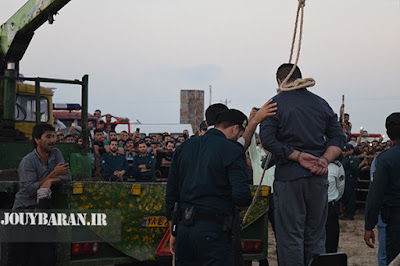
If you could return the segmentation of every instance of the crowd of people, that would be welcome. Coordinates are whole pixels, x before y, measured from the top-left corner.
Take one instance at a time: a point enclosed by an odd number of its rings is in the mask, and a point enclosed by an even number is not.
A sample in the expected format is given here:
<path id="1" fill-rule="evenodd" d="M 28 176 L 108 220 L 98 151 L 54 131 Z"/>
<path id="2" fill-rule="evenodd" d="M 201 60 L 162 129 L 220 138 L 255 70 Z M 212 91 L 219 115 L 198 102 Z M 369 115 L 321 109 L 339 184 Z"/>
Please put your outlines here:
<path id="1" fill-rule="evenodd" d="M 181 135 L 175 138 L 166 132 L 151 136 L 144 136 L 143 138 L 138 130 L 130 134 L 124 130 L 118 132 L 115 130 L 118 125 L 113 122 L 121 122 L 121 118 L 109 114 L 101 115 L 101 111 L 97 109 L 94 113 L 95 120 L 88 120 L 88 127 L 90 134 L 90 140 L 94 174 L 102 177 L 106 181 L 133 181 L 148 182 L 158 180 L 166 180 L 173 151 L 182 143 L 189 138 L 189 134 L 188 130 L 184 130 Z M 68 130 L 68 134 L 64 135 L 63 130 L 66 131 L 66 126 L 60 121 L 55 119 L 55 128 L 56 126 L 55 139 L 55 143 L 75 143 L 79 145 L 83 145 L 83 138 L 81 134 L 77 133 L 83 129 L 78 125 L 78 121 L 74 121 Z M 113 117 L 116 121 L 111 121 Z"/>

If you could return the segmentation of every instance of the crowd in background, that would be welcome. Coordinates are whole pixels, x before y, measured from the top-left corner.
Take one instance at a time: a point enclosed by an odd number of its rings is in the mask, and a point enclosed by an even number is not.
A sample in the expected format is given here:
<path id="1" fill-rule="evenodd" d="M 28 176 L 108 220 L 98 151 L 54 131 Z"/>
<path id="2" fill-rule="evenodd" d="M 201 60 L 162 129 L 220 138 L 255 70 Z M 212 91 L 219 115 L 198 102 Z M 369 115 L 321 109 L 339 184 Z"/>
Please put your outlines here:
<path id="1" fill-rule="evenodd" d="M 166 180 L 173 152 L 177 147 L 189 138 L 189 134 L 188 130 L 184 130 L 181 135 L 175 138 L 167 133 L 160 133 L 156 135 L 148 136 L 142 136 L 138 130 L 130 134 L 124 130 L 117 132 L 116 129 L 119 124 L 109 124 L 107 123 L 121 122 L 121 118 L 110 114 L 102 115 L 100 110 L 94 112 L 94 120 L 88 120 L 88 127 L 90 134 L 90 139 L 93 167 L 93 173 L 98 176 L 102 176 L 107 181 L 143 181 Z M 75 143 L 81 145 L 83 144 L 83 136 L 79 133 L 82 129 L 77 120 L 73 122 L 65 136 L 66 126 L 60 121 L 55 119 L 54 125 L 56 129 L 55 136 L 56 143 Z"/>

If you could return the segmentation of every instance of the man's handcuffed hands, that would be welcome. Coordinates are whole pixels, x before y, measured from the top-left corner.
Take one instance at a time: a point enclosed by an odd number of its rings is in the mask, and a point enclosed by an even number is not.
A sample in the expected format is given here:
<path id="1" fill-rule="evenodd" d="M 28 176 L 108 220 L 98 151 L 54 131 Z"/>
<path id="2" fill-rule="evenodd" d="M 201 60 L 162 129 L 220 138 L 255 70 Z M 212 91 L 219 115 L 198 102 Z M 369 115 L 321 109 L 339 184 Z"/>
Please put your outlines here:
<path id="1" fill-rule="evenodd" d="M 303 167 L 307 169 L 312 173 L 316 175 L 322 175 L 327 173 L 328 169 L 328 161 L 325 157 L 321 157 L 319 158 L 311 154 L 302 152 L 298 155 L 297 159 L 299 164 Z"/>

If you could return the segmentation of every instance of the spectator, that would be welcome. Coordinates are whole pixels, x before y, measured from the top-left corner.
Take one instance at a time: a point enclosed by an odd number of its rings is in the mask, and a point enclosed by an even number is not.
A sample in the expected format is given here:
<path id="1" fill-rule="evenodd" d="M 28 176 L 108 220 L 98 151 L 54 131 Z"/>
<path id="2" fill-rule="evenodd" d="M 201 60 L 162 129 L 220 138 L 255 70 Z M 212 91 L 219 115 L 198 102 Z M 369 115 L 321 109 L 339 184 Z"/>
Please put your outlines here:
<path id="1" fill-rule="evenodd" d="M 345 188 L 342 200 L 344 207 L 344 215 L 339 219 L 344 220 L 354 220 L 354 217 L 356 209 L 356 191 L 355 191 L 357 183 L 358 169 L 357 165 L 358 165 L 357 161 L 353 155 L 354 149 L 352 145 L 346 144 L 344 148 L 342 153 L 344 158 L 342 162 L 343 167 L 345 171 Z"/>
<path id="2" fill-rule="evenodd" d="M 154 155 L 152 154 L 147 153 L 147 147 L 146 143 L 142 140 L 138 143 L 139 154 L 133 158 L 133 168 L 135 172 L 135 177 L 136 181 L 143 182 L 147 182 L 152 181 L 152 180 L 154 176 L 156 160 Z"/>
<path id="3" fill-rule="evenodd" d="M 64 140 L 65 143 L 76 143 L 74 136 L 70 135 L 67 135 Z"/>
<path id="4" fill-rule="evenodd" d="M 343 115 L 344 109 L 344 104 L 342 104 L 340 110 L 340 116 L 339 121 L 342 127 L 344 133 L 349 137 L 351 136 L 352 125 L 349 121 L 349 115 L 348 113 L 344 113 Z M 343 122 L 342 120 L 343 118 Z"/>
<path id="5" fill-rule="evenodd" d="M 178 142 L 182 143 L 186 140 L 184 136 L 179 136 L 177 140 L 178 140 Z"/>
<path id="6" fill-rule="evenodd" d="M 66 129 L 66 128 L 65 124 L 58 119 L 57 118 L 53 118 L 54 120 L 54 127 L 56 132 L 60 130 Z"/>
<path id="7" fill-rule="evenodd" d="M 122 154 L 118 153 L 118 140 L 114 139 L 110 141 L 110 152 L 105 153 L 101 158 L 102 171 L 102 175 L 105 181 L 123 181 L 123 177 L 128 169 L 128 164 L 125 158 Z"/>
<path id="8" fill-rule="evenodd" d="M 207 125 L 205 120 L 203 120 L 200 124 L 198 134 L 199 136 L 204 135 L 207 131 Z"/>
<path id="9" fill-rule="evenodd" d="M 91 138 L 93 139 L 94 135 L 94 124 L 92 120 L 89 120 L 88 123 L 88 129 L 90 133 Z"/>
<path id="10" fill-rule="evenodd" d="M 164 149 L 165 152 L 163 153 L 162 154 L 161 166 L 170 166 L 172 159 L 172 154 L 175 148 L 174 145 L 175 144 L 171 141 L 167 141 L 165 146 Z"/>
<path id="11" fill-rule="evenodd" d="M 61 130 L 57 130 L 59 131 L 56 131 L 55 136 L 55 143 L 60 143 L 64 141 L 64 135 L 62 131 Z"/>
<path id="12" fill-rule="evenodd" d="M 125 141 L 126 143 L 126 141 L 129 137 L 129 135 L 124 129 L 120 134 L 118 140 L 122 140 L 121 139 Z"/>
<path id="13" fill-rule="evenodd" d="M 126 145 L 126 141 L 123 139 L 119 139 L 118 142 L 125 150 Z"/>
<path id="14" fill-rule="evenodd" d="M 184 130 L 183 132 L 183 136 L 185 139 L 186 140 L 190 139 L 189 138 L 189 131 L 188 130 Z"/>
<path id="15" fill-rule="evenodd" d="M 109 133 L 109 140 L 105 141 L 104 144 L 104 148 L 106 152 L 110 152 L 110 147 L 109 145 L 111 140 L 117 140 L 117 135 L 115 131 L 111 130 Z M 124 154 L 124 146 L 120 143 L 118 141 L 118 151 L 120 154 Z"/>
<path id="16" fill-rule="evenodd" d="M 94 153 L 97 158 L 100 159 L 105 152 L 104 145 L 104 138 L 103 131 L 100 129 L 95 129 L 94 132 L 94 140 L 93 144 L 94 148 Z"/>
<path id="17" fill-rule="evenodd" d="M 165 147 L 166 147 L 167 143 L 167 142 L 171 140 L 171 136 L 168 134 L 163 134 L 162 139 L 162 146 Z"/>
<path id="18" fill-rule="evenodd" d="M 104 124 L 103 132 L 105 137 L 105 140 L 110 140 L 109 135 L 110 130 L 111 132 L 111 125 L 109 124 Z"/>
<path id="19" fill-rule="evenodd" d="M 111 119 L 114 118 L 116 121 L 113 122 L 121 122 L 122 119 L 119 117 L 114 116 L 110 114 L 105 114 L 107 115 L 103 115 L 102 117 L 106 117 L 106 122 L 108 123 L 112 123 Z M 115 129 L 117 125 L 118 124 L 114 124 L 110 125 L 111 127 L 110 131 L 111 130 L 114 130 L 115 132 Z"/>
<path id="20" fill-rule="evenodd" d="M 79 136 L 76 142 L 78 145 L 83 145 L 83 137 Z"/>
<path id="21" fill-rule="evenodd" d="M 97 129 L 97 127 L 100 122 L 101 120 L 102 122 L 101 116 L 102 118 L 101 111 L 102 110 L 96 109 L 93 115 L 94 115 L 95 118 L 97 123 L 96 127 Z"/>
<path id="22" fill-rule="evenodd" d="M 337 159 L 328 165 L 328 180 L 329 184 L 328 191 L 328 212 L 326 224 L 326 240 L 325 245 L 326 249 L 326 253 L 336 253 L 338 248 L 339 238 L 339 233 L 340 233 L 338 217 L 339 207 L 338 203 L 344 192 L 345 186 L 345 172 L 343 166 Z"/>
<path id="23" fill-rule="evenodd" d="M 135 153 L 134 144 L 133 140 L 129 138 L 130 139 L 127 139 L 124 151 L 124 155 L 126 160 L 127 160 L 129 168 L 127 172 L 127 176 L 130 177 L 134 177 L 135 172 L 133 168 L 133 160 L 135 156 Z"/>

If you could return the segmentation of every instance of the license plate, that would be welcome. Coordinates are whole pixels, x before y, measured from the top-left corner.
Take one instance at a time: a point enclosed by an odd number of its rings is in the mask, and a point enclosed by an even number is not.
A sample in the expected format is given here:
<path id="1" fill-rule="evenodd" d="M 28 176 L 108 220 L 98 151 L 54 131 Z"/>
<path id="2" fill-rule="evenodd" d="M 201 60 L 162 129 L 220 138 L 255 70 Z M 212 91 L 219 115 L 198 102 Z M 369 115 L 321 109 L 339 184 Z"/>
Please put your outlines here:
<path id="1" fill-rule="evenodd" d="M 143 219 L 142 226 L 145 227 L 168 227 L 168 221 L 166 217 L 164 216 L 145 216 Z"/>

